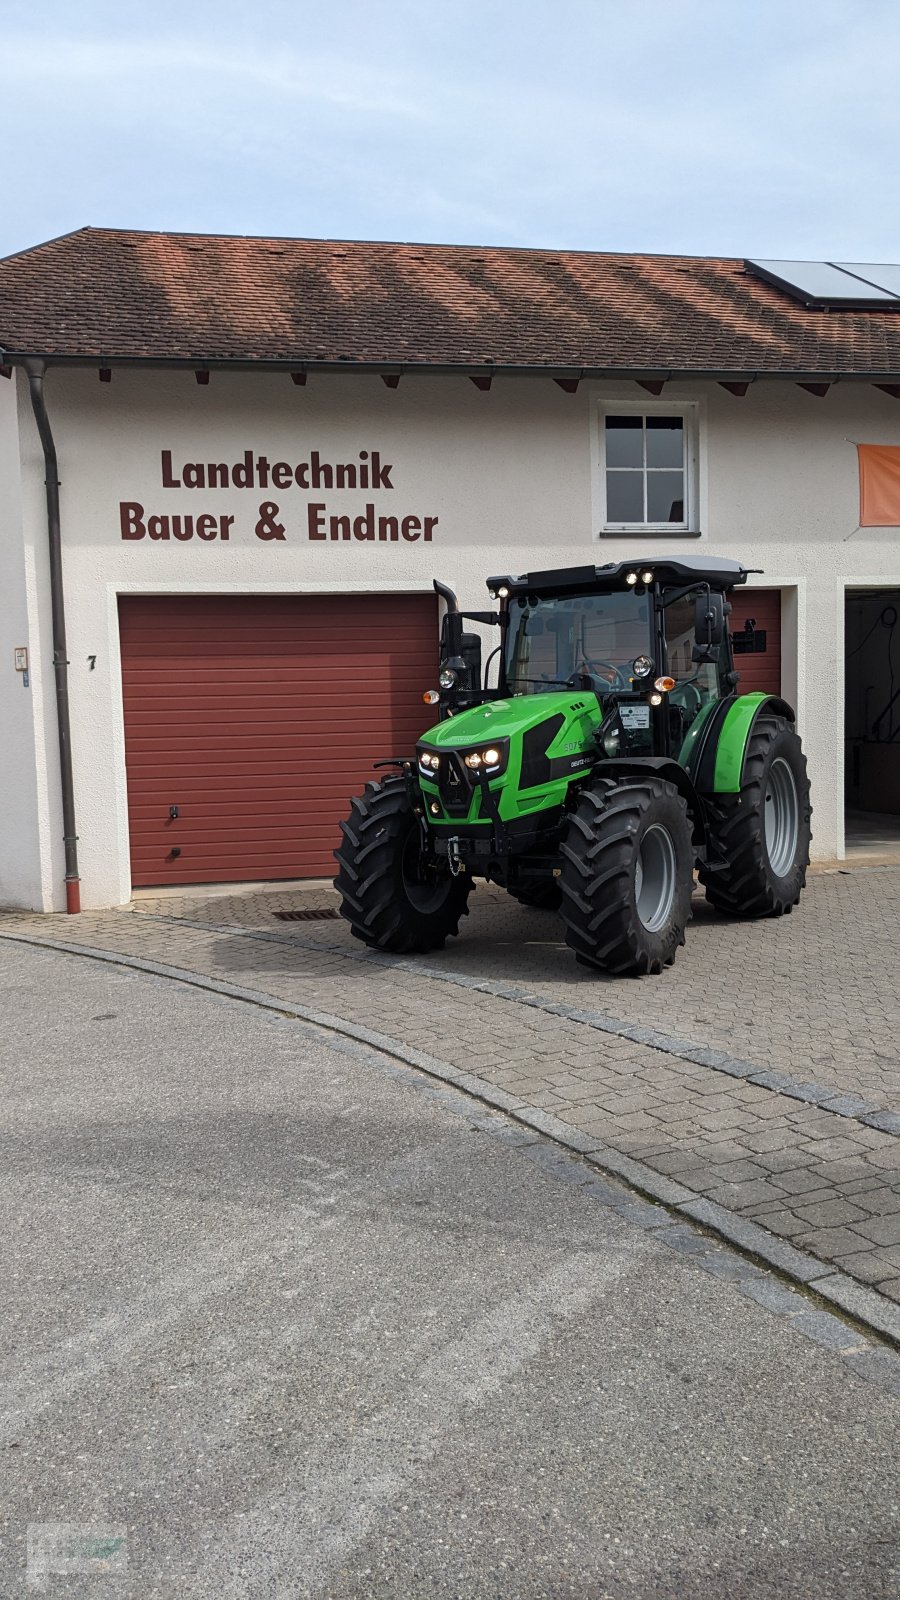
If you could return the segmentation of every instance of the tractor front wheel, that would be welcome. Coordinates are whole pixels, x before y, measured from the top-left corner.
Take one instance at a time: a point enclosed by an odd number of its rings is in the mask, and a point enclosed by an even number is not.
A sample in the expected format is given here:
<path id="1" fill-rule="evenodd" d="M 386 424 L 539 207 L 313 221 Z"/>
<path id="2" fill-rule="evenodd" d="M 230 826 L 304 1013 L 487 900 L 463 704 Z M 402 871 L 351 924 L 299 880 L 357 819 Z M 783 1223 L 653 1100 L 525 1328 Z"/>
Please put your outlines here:
<path id="1" fill-rule="evenodd" d="M 685 927 L 690 918 L 694 854 L 691 828 L 684 799 L 672 783 L 655 778 L 622 781 L 599 780 L 582 792 L 562 845 L 561 912 L 567 943 L 580 962 L 619 975 L 657 974 L 673 961 L 678 947 L 685 942 Z"/>
<path id="2" fill-rule="evenodd" d="M 442 947 L 448 936 L 457 934 L 460 917 L 467 913 L 467 899 L 474 885 L 470 875 L 451 876 L 447 868 L 432 858 L 425 846 L 419 818 L 413 806 L 405 779 L 392 775 L 380 782 L 367 782 L 363 796 L 352 798 L 350 818 L 340 824 L 343 840 L 334 855 L 339 867 L 333 884 L 341 896 L 340 914 L 350 923 L 353 935 L 372 947 L 399 953 L 424 952 Z"/>

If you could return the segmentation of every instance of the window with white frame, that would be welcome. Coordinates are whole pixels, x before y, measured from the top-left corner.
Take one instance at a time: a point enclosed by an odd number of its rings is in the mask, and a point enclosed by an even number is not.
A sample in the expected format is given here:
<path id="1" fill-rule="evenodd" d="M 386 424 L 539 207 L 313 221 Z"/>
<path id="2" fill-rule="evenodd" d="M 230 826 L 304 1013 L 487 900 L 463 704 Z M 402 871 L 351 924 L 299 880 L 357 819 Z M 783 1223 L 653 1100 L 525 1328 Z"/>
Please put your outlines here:
<path id="1" fill-rule="evenodd" d="M 601 411 L 601 466 L 604 531 L 630 531 L 638 530 L 663 532 L 696 531 L 695 436 L 695 415 L 692 407 L 634 407 L 610 403 Z"/>

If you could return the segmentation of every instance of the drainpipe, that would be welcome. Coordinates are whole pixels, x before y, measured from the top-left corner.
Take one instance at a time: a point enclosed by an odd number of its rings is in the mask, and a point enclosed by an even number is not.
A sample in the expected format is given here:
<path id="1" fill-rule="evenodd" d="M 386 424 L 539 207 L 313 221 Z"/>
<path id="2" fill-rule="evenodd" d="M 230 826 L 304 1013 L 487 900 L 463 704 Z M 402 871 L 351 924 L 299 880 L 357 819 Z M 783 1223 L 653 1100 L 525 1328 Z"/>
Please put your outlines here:
<path id="1" fill-rule="evenodd" d="M 25 363 L 29 383 L 32 407 L 44 454 L 48 533 L 53 647 L 64 836 L 66 903 L 67 913 L 73 914 L 81 911 L 74 796 L 71 733 L 68 692 L 68 667 L 61 545 L 59 483 L 57 456 L 43 391 L 46 362 L 29 358 Z"/>

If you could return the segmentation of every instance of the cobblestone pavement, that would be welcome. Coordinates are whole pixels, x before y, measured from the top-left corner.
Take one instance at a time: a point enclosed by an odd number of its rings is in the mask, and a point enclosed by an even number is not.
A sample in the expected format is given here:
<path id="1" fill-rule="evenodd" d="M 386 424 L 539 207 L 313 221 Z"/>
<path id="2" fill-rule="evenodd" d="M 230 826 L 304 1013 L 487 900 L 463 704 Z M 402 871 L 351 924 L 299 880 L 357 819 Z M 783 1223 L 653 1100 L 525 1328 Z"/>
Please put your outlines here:
<path id="1" fill-rule="evenodd" d="M 130 911 L 87 913 L 78 918 L 6 916 L 0 931 L 21 931 L 155 960 L 244 986 L 381 1032 L 504 1091 L 518 1107 L 542 1108 L 580 1133 L 645 1165 L 900 1301 L 900 990 L 900 870 L 888 868 L 815 875 L 795 915 L 768 923 L 732 923 L 716 917 L 699 896 L 686 948 L 661 978 L 640 980 L 604 979 L 579 967 L 564 946 L 555 916 L 524 910 L 496 889 L 479 885 L 460 939 L 424 958 L 389 958 L 365 950 L 340 921 L 284 922 L 279 911 L 335 907 L 336 897 L 328 887 L 139 899 Z"/>

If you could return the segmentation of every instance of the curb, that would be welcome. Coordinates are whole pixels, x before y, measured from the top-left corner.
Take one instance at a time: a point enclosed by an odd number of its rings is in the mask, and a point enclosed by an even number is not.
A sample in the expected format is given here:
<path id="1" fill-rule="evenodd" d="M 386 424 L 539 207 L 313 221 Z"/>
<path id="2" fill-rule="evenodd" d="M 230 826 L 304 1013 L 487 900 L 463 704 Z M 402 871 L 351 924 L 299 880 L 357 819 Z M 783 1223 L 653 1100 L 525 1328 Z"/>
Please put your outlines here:
<path id="1" fill-rule="evenodd" d="M 646 1198 L 716 1236 L 741 1253 L 809 1291 L 843 1315 L 849 1316 L 900 1351 L 900 1307 L 811 1255 L 784 1242 L 759 1225 L 746 1220 L 718 1204 L 697 1197 L 693 1191 L 546 1113 L 427 1053 L 412 1048 L 391 1037 L 270 994 L 136 956 L 29 934 L 0 932 L 1 940 L 72 954 L 161 977 L 267 1010 L 282 1018 L 299 1020 L 369 1047 L 462 1092 L 550 1140 L 604 1174 L 615 1177 Z"/>

